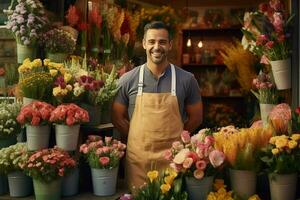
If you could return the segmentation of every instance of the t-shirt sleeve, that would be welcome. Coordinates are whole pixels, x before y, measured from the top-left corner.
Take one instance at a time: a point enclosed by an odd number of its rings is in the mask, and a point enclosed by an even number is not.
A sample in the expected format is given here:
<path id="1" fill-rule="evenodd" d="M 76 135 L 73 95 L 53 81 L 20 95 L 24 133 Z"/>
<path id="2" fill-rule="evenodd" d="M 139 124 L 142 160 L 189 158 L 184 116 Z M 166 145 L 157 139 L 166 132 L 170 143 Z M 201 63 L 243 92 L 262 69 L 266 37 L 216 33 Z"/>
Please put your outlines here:
<path id="1" fill-rule="evenodd" d="M 124 75 L 119 79 L 118 84 L 118 91 L 115 97 L 114 101 L 122 104 L 128 106 L 129 102 L 128 90 L 129 88 L 128 77 Z"/>
<path id="2" fill-rule="evenodd" d="M 200 93 L 200 89 L 197 81 L 193 75 L 190 79 L 188 87 L 187 94 L 185 102 L 187 102 L 184 104 L 189 105 L 191 105 L 196 103 L 202 100 L 201 97 Z"/>

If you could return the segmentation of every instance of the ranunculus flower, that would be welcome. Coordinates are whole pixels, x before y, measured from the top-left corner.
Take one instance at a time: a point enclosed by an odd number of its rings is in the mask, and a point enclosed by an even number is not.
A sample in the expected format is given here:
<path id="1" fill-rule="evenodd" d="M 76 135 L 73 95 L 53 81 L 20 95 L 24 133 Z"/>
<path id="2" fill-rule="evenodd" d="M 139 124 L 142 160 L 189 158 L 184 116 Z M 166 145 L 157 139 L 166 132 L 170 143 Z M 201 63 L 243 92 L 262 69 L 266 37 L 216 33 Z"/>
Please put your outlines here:
<path id="1" fill-rule="evenodd" d="M 197 169 L 196 169 L 193 174 L 195 178 L 200 180 L 201 179 L 204 177 L 204 171 Z"/>
<path id="2" fill-rule="evenodd" d="M 196 168 L 200 170 L 204 171 L 207 165 L 205 161 L 204 160 L 200 160 L 196 162 Z"/>
<path id="3" fill-rule="evenodd" d="M 188 169 L 192 166 L 193 162 L 193 159 L 189 157 L 187 157 L 183 162 L 182 166 L 183 164 L 183 168 Z"/>
<path id="4" fill-rule="evenodd" d="M 183 131 L 181 134 L 181 138 L 183 142 L 184 144 L 185 142 L 185 144 L 190 142 L 191 138 L 190 137 L 190 133 L 187 131 Z"/>
<path id="5" fill-rule="evenodd" d="M 177 154 L 176 155 L 174 158 L 173 161 L 175 164 L 182 164 L 186 158 L 188 154 L 190 151 L 189 149 L 183 149 Z"/>
<path id="6" fill-rule="evenodd" d="M 204 140 L 204 143 L 209 146 L 213 145 L 214 143 L 214 137 L 209 135 L 210 136 L 206 136 Z"/>
<path id="7" fill-rule="evenodd" d="M 212 150 L 214 151 L 210 152 L 209 157 L 210 162 L 215 168 L 220 166 L 224 163 L 225 157 L 224 153 L 218 150 Z"/>
<path id="8" fill-rule="evenodd" d="M 110 161 L 110 158 L 108 157 L 100 157 L 99 160 L 100 164 L 104 166 L 108 165 Z"/>

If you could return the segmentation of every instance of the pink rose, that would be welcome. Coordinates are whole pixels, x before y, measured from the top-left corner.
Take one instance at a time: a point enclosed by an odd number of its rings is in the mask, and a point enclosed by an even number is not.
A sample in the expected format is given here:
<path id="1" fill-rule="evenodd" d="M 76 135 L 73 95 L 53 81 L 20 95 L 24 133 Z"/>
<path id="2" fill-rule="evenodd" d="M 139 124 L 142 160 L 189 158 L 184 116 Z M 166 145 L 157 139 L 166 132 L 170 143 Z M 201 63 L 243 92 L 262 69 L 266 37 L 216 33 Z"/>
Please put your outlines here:
<path id="1" fill-rule="evenodd" d="M 212 136 L 206 136 L 204 140 L 204 143 L 209 146 L 213 145 L 214 143 L 214 137 Z"/>
<path id="2" fill-rule="evenodd" d="M 89 153 L 88 152 L 88 148 L 87 144 L 82 144 L 80 147 L 80 152 L 81 152 L 85 154 Z"/>
<path id="3" fill-rule="evenodd" d="M 36 126 L 38 126 L 40 122 L 40 118 L 38 117 L 33 117 L 31 123 L 31 125 Z"/>
<path id="4" fill-rule="evenodd" d="M 193 162 L 193 159 L 189 157 L 187 157 L 183 162 L 182 166 L 184 167 L 182 168 L 188 169 L 192 166 Z"/>
<path id="5" fill-rule="evenodd" d="M 173 157 L 171 150 L 166 150 L 164 153 L 164 158 L 169 161 L 170 161 L 174 158 Z"/>
<path id="6" fill-rule="evenodd" d="M 196 169 L 193 174 L 195 178 L 200 180 L 201 179 L 204 177 L 204 172 L 202 170 Z"/>
<path id="7" fill-rule="evenodd" d="M 106 146 L 105 146 L 102 148 L 103 152 L 104 153 L 106 153 L 110 152 L 110 148 Z"/>
<path id="8" fill-rule="evenodd" d="M 188 157 L 193 159 L 193 162 L 196 162 L 198 158 L 198 155 L 194 152 L 189 152 L 187 156 Z"/>
<path id="9" fill-rule="evenodd" d="M 274 45 L 274 42 L 272 41 L 268 41 L 265 45 L 266 48 L 268 49 L 272 49 Z"/>
<path id="10" fill-rule="evenodd" d="M 102 154 L 103 153 L 103 149 L 102 148 L 98 148 L 96 151 L 96 155 L 98 155 L 98 156 Z"/>
<path id="11" fill-rule="evenodd" d="M 190 133 L 187 131 L 183 131 L 181 134 L 181 138 L 183 142 L 184 144 L 185 142 L 185 144 L 190 142 L 191 138 L 190 137 Z"/>
<path id="12" fill-rule="evenodd" d="M 105 143 L 108 145 L 111 143 L 112 139 L 112 137 L 107 137 L 106 135 L 105 139 Z"/>
<path id="13" fill-rule="evenodd" d="M 209 157 L 210 162 L 213 166 L 215 168 L 220 166 L 224 163 L 225 157 L 224 153 L 218 150 L 212 150 L 214 151 L 210 152 Z"/>
<path id="14" fill-rule="evenodd" d="M 207 165 L 205 161 L 204 160 L 200 160 L 196 162 L 196 168 L 200 170 L 204 171 Z"/>
<path id="15" fill-rule="evenodd" d="M 182 142 L 176 141 L 174 143 L 173 141 L 172 148 L 173 148 L 178 151 L 182 150 L 184 147 L 181 143 Z"/>
<path id="16" fill-rule="evenodd" d="M 105 166 L 109 164 L 110 160 L 110 158 L 108 157 L 101 157 L 100 156 L 99 161 L 102 166 Z"/>
<path id="17" fill-rule="evenodd" d="M 70 126 L 74 125 L 75 121 L 75 118 L 73 117 L 67 117 L 66 119 L 66 123 L 69 127 Z"/>
<path id="18" fill-rule="evenodd" d="M 182 169 L 183 168 L 181 164 L 177 164 L 172 162 L 171 164 L 170 162 L 170 167 L 176 171 L 176 172 L 180 172 Z"/>

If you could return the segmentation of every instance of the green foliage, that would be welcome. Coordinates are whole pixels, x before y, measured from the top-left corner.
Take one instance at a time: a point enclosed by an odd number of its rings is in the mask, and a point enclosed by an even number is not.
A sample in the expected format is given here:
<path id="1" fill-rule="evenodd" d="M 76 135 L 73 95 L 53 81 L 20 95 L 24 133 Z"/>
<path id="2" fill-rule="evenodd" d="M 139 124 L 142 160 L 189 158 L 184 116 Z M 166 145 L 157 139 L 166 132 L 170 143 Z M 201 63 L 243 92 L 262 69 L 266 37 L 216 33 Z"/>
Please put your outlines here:
<path id="1" fill-rule="evenodd" d="M 19 103 L 14 103 L 2 102 L 4 103 L 0 103 L 0 138 L 8 137 L 9 136 L 14 136 L 20 133 L 21 129 L 21 125 L 16 121 L 16 117 L 17 117 L 21 109 L 21 104 Z"/>

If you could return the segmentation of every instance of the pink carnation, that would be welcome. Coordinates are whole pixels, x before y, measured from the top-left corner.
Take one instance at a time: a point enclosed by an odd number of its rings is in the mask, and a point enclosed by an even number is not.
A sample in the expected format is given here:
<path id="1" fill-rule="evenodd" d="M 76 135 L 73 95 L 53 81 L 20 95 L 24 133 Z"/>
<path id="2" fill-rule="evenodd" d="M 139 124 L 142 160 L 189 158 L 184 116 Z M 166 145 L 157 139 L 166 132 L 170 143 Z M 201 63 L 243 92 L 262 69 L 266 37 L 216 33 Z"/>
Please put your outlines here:
<path id="1" fill-rule="evenodd" d="M 100 164 L 104 166 L 108 165 L 110 161 L 110 158 L 108 157 L 100 157 L 99 160 Z"/>

